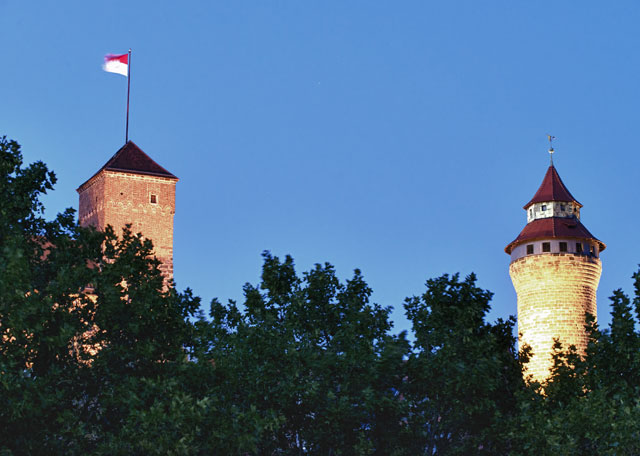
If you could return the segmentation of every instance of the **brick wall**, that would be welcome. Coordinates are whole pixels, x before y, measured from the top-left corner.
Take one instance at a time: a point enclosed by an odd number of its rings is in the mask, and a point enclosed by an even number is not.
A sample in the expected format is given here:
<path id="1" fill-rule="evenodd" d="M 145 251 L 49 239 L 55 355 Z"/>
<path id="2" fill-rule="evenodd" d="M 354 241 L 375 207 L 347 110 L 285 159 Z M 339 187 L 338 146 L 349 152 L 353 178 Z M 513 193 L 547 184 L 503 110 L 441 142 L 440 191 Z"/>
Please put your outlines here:
<path id="1" fill-rule="evenodd" d="M 79 221 L 82 226 L 92 225 L 101 230 L 111 224 L 118 233 L 125 224 L 131 223 L 134 234 L 139 232 L 153 241 L 155 254 L 162 263 L 161 269 L 167 280 L 173 278 L 173 219 L 175 212 L 175 186 L 177 180 L 173 179 L 137 174 L 116 172 L 103 170 L 82 186 L 79 190 Z M 151 200 L 151 195 L 155 195 L 155 204 Z"/>
<path id="2" fill-rule="evenodd" d="M 525 256 L 514 261 L 510 264 L 510 275 L 517 293 L 518 311 L 518 326 L 520 344 L 527 343 L 532 347 L 533 356 L 528 366 L 527 374 L 531 374 L 537 380 L 544 380 L 548 375 L 552 364 L 550 355 L 554 337 L 559 338 L 565 348 L 573 343 L 583 354 L 587 344 L 587 336 L 584 328 L 586 312 L 596 315 L 596 293 L 601 273 L 601 261 L 593 256 L 560 253 Z"/>
<path id="3" fill-rule="evenodd" d="M 104 197 L 105 177 L 104 173 L 100 173 L 88 182 L 84 186 L 79 195 L 79 221 L 81 226 L 94 226 L 99 229 L 103 229 L 106 225 L 104 222 Z"/>

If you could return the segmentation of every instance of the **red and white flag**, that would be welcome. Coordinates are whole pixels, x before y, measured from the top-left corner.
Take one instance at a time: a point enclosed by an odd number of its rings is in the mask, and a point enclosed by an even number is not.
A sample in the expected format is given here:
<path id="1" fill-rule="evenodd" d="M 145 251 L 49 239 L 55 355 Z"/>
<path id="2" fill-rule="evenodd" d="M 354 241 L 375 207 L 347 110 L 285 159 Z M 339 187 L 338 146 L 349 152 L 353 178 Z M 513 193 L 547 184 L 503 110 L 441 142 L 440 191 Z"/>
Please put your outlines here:
<path id="1" fill-rule="evenodd" d="M 107 54 L 104 58 L 103 70 L 109 72 L 120 74 L 128 78 L 128 54 L 116 55 L 111 54 Z"/>

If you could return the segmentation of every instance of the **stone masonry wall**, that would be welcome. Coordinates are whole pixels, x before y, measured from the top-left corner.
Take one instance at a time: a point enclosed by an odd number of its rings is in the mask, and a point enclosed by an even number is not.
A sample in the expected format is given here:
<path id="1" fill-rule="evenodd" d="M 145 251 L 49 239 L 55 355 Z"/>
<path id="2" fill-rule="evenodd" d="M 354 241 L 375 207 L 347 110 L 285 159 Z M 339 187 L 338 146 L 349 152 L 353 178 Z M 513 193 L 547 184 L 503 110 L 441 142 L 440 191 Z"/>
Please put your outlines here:
<path id="1" fill-rule="evenodd" d="M 173 279 L 173 219 L 175 212 L 175 190 L 176 180 L 167 178 L 109 171 L 103 171 L 81 187 L 80 194 L 79 221 L 82 226 L 92 225 L 102 230 L 108 225 L 112 225 L 117 232 L 121 232 L 123 226 L 131 223 L 134 234 L 139 232 L 153 241 L 156 256 L 163 263 L 160 267 L 166 280 Z M 151 200 L 151 194 L 155 195 L 155 204 Z"/>
<path id="2" fill-rule="evenodd" d="M 517 293 L 519 342 L 522 347 L 523 342 L 531 346 L 534 355 L 528 365 L 527 375 L 531 374 L 535 380 L 543 380 L 547 378 L 552 364 L 551 355 L 554 337 L 559 338 L 565 348 L 572 344 L 576 346 L 579 352 L 584 353 L 588 340 L 584 327 L 586 312 L 596 316 L 596 293 L 601 273 L 601 263 L 599 259 L 591 256 L 562 253 L 532 255 L 516 259 L 510 266 L 510 275 Z"/>

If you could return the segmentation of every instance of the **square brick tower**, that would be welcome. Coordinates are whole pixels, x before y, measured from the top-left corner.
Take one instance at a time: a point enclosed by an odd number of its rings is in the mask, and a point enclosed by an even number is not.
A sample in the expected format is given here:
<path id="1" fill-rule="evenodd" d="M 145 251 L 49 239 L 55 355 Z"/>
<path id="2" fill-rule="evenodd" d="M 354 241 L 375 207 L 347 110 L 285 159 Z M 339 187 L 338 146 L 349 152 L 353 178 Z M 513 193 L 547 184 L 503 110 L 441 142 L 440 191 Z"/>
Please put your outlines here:
<path id="1" fill-rule="evenodd" d="M 548 378 L 552 364 L 551 354 L 554 338 L 558 338 L 566 350 L 571 345 L 575 345 L 579 353 L 584 354 L 588 343 L 588 336 L 585 327 L 586 313 L 596 316 L 596 293 L 602 269 L 600 254 L 605 248 L 605 244 L 592 235 L 580 221 L 581 204 L 572 196 L 560 178 L 552 162 L 547 171 L 540 187 L 534 196 L 524 207 L 527 214 L 527 224 L 517 238 L 506 246 L 505 250 L 511 257 L 509 272 L 517 294 L 519 342 L 530 345 L 533 353 L 527 368 L 534 380 L 543 381 Z"/>
<path id="2" fill-rule="evenodd" d="M 131 224 L 133 233 L 139 232 L 153 241 L 156 256 L 162 263 L 160 268 L 167 281 L 173 278 L 173 220 L 175 212 L 175 189 L 178 178 L 159 165 L 131 141 L 128 141 L 104 166 L 78 188 L 79 198 L 79 221 L 82 226 L 91 225 L 102 231 L 110 224 L 118 233 L 127 224 Z"/>

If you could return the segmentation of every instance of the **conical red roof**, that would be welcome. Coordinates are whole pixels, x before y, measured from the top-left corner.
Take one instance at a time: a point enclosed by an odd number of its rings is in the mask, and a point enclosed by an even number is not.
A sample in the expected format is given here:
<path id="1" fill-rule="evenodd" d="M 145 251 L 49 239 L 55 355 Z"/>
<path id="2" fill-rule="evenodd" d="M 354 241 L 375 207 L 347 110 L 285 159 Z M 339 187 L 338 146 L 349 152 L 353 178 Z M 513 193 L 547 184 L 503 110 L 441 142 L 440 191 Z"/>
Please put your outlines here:
<path id="1" fill-rule="evenodd" d="M 540 186 L 533 198 L 524 206 L 525 210 L 536 203 L 556 201 L 563 202 L 575 202 L 579 207 L 583 207 L 571 194 L 563 183 L 554 166 L 551 164 L 548 169 Z"/>

